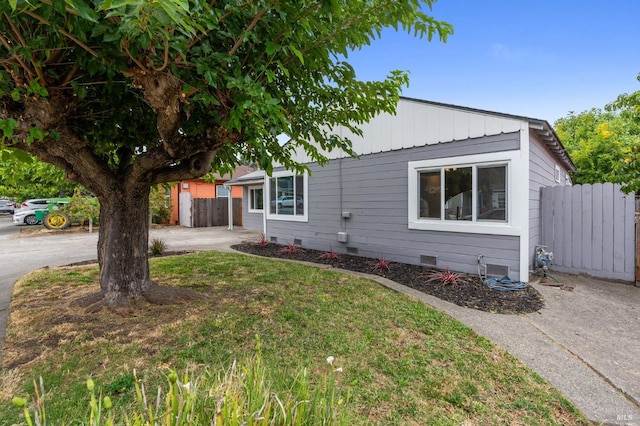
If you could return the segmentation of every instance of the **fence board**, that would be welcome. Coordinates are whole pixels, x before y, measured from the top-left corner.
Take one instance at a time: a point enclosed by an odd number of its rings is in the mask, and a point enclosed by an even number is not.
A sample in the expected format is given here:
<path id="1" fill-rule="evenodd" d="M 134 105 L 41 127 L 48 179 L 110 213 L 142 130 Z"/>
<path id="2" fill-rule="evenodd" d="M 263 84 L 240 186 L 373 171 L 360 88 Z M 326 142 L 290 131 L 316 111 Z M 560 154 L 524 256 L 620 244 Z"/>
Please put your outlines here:
<path id="1" fill-rule="evenodd" d="M 592 214 L 592 209 L 586 207 L 592 206 L 593 202 L 593 193 L 591 185 L 581 185 L 582 193 L 582 200 L 584 208 L 581 212 L 584 217 L 582 221 L 582 239 L 588 243 L 583 244 L 583 248 L 581 268 L 586 269 L 590 269 L 592 266 L 592 247 L 593 230 L 592 223 L 593 219 Z"/>
<path id="2" fill-rule="evenodd" d="M 596 277 L 631 281 L 635 280 L 635 257 L 636 248 L 635 225 L 635 194 L 624 195 L 620 190 L 620 185 L 602 184 L 542 188 L 542 243 L 555 253 L 553 269 L 563 272 L 578 273 L 586 273 Z"/>
<path id="3" fill-rule="evenodd" d="M 596 228 L 595 223 L 602 223 L 603 213 L 603 206 L 602 199 L 603 195 L 602 188 L 602 184 L 594 184 L 592 188 L 593 197 L 592 202 L 592 223 L 590 224 L 592 227 L 592 253 L 591 270 L 602 270 L 603 260 L 603 244 L 601 228 Z"/>

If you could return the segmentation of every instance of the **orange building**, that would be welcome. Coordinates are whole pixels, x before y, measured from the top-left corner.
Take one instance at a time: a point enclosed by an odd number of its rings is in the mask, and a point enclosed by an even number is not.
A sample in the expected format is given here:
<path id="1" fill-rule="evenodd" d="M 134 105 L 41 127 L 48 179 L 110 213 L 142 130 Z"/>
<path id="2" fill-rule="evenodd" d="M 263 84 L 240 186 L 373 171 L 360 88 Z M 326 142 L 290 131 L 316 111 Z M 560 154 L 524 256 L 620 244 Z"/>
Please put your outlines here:
<path id="1" fill-rule="evenodd" d="M 188 192 L 194 198 L 213 198 L 228 197 L 230 189 L 232 198 L 242 198 L 242 187 L 236 186 L 227 188 L 223 184 L 233 178 L 238 178 L 254 171 L 253 167 L 241 165 L 236 167 L 231 174 L 225 174 L 221 176 L 216 174 L 214 182 L 206 182 L 201 179 L 195 179 L 183 180 L 172 186 L 170 190 L 171 209 L 170 224 L 179 224 L 179 204 L 180 194 Z"/>

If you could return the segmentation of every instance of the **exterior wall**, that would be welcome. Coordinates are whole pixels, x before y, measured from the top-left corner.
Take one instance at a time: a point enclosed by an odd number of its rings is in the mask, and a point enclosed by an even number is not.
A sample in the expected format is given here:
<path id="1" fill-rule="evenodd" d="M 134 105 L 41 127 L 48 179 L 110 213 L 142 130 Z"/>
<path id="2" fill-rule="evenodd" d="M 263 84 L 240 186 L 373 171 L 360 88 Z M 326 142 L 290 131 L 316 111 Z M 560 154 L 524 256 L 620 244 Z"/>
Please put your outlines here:
<path id="1" fill-rule="evenodd" d="M 542 244 L 542 222 L 541 189 L 544 187 L 557 186 L 564 186 L 567 182 L 568 170 L 548 151 L 543 143 L 532 134 L 530 134 L 529 189 L 529 255 L 529 268 L 532 269 L 535 251 L 535 246 Z M 560 182 L 555 181 L 556 166 L 560 168 Z"/>
<path id="2" fill-rule="evenodd" d="M 520 146 L 520 131 L 506 134 L 379 153 L 362 156 L 358 159 L 346 158 L 331 160 L 324 168 L 312 163 L 308 186 L 308 222 L 295 222 L 269 219 L 267 226 L 267 236 L 282 244 L 298 239 L 301 246 L 326 251 L 331 247 L 337 252 L 345 253 L 357 250 L 358 255 L 375 258 L 384 257 L 388 260 L 416 264 L 421 264 L 421 256 L 437 256 L 437 266 L 470 273 L 477 273 L 477 255 L 482 254 L 486 263 L 507 266 L 512 278 L 520 275 L 520 237 L 512 235 L 495 235 L 408 229 L 408 176 L 407 165 L 411 161 L 518 150 Z M 347 232 L 349 241 L 345 244 L 337 241 L 338 231 Z M 342 219 L 342 212 L 351 212 L 351 218 Z"/>
<path id="3" fill-rule="evenodd" d="M 254 230 L 262 232 L 264 230 L 263 221 L 263 214 L 261 213 L 250 212 L 249 207 L 249 188 L 245 186 L 244 187 L 238 186 L 233 188 L 234 190 L 238 189 L 242 191 L 242 217 L 243 229 Z"/>

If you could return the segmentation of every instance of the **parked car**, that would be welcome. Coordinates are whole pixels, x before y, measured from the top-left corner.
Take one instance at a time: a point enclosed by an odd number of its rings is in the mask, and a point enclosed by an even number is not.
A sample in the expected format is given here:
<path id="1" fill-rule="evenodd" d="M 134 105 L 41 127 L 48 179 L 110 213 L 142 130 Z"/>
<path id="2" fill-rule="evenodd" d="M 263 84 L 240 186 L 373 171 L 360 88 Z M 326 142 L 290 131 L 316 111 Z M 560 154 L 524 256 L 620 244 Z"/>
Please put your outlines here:
<path id="1" fill-rule="evenodd" d="M 9 200 L 0 200 L 0 213 L 4 213 L 13 214 L 15 210 L 15 203 Z"/>
<path id="2" fill-rule="evenodd" d="M 35 225 L 41 222 L 36 218 L 36 211 L 45 209 L 39 209 L 21 208 L 14 213 L 13 218 L 13 223 L 16 224 Z"/>
<path id="3" fill-rule="evenodd" d="M 288 196 L 284 195 L 286 196 L 279 196 L 275 203 L 272 200 L 272 204 L 277 204 L 278 209 L 279 208 L 292 208 L 294 205 L 294 197 L 292 196 Z M 297 206 L 298 208 L 302 208 L 304 204 L 302 198 L 298 197 L 296 201 Z"/>
<path id="4" fill-rule="evenodd" d="M 39 199 L 28 199 L 22 202 L 20 207 L 24 209 L 34 209 L 45 208 L 47 207 L 49 203 L 49 199 L 43 198 Z"/>

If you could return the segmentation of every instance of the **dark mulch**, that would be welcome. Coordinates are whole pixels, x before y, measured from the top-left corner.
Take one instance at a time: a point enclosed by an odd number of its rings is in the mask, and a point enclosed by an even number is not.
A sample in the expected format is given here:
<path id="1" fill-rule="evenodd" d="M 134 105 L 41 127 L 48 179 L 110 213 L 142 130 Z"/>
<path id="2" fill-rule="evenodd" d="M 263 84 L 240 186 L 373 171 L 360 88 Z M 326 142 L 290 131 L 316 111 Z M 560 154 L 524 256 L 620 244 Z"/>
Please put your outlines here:
<path id="1" fill-rule="evenodd" d="M 541 309 L 544 305 L 543 299 L 539 292 L 530 286 L 523 290 L 504 292 L 497 291 L 485 286 L 478 276 L 468 275 L 465 283 L 445 285 L 440 282 L 427 282 L 429 275 L 433 270 L 417 265 L 412 265 L 392 262 L 387 270 L 373 270 L 377 260 L 363 257 L 340 254 L 338 259 L 324 259 L 320 257 L 324 252 L 306 249 L 302 250 L 298 248 L 294 253 L 283 253 L 284 246 L 271 243 L 264 247 L 252 242 L 246 242 L 231 247 L 239 251 L 266 257 L 273 257 L 303 261 L 329 265 L 341 269 L 378 275 L 422 292 L 464 307 L 496 313 L 515 314 L 535 312 Z"/>

